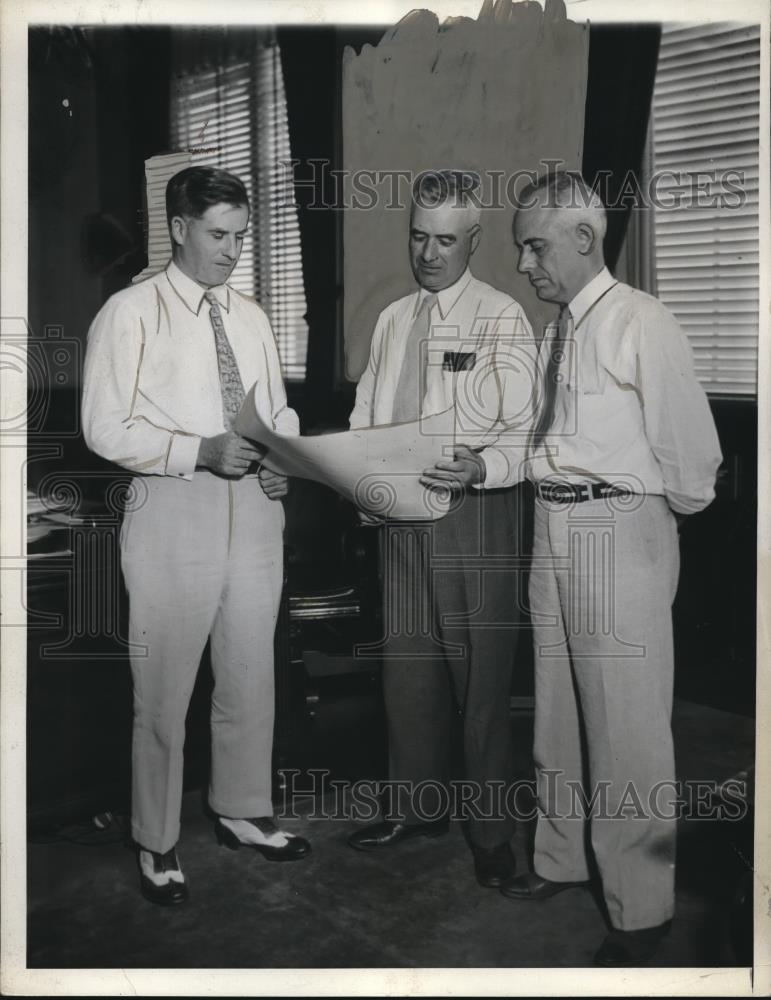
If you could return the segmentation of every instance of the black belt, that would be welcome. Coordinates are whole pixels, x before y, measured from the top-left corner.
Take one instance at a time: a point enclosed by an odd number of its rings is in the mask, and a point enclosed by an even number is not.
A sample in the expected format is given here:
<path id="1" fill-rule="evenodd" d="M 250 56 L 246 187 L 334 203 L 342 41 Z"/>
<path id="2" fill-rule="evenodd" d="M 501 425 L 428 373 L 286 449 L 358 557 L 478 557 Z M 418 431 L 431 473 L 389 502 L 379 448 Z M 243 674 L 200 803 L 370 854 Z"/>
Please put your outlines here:
<path id="1" fill-rule="evenodd" d="M 559 504 L 574 503 L 620 496 L 632 496 L 632 491 L 625 488 L 620 488 L 605 482 L 583 483 L 579 484 L 546 482 L 541 482 L 536 485 L 536 492 L 539 499 L 549 502 Z"/>

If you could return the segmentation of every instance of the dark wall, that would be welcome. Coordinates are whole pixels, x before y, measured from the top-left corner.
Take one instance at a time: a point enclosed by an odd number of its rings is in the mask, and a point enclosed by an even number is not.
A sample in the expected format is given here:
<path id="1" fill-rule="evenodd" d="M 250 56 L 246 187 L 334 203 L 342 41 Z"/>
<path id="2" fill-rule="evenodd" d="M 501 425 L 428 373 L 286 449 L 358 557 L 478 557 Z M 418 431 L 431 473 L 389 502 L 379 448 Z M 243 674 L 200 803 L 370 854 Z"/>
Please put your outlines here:
<path id="1" fill-rule="evenodd" d="M 171 63 L 171 31 L 167 28 L 141 28 L 121 27 L 92 29 L 98 87 L 98 110 L 99 164 L 101 183 L 101 211 L 114 219 L 129 236 L 131 249 L 121 258 L 106 251 L 101 261 L 102 293 L 104 299 L 127 285 L 146 263 L 143 226 L 144 162 L 149 157 L 169 150 L 169 71 Z"/>
<path id="2" fill-rule="evenodd" d="M 29 32 L 29 216 L 28 301 L 31 347 L 44 386 L 30 442 L 29 484 L 33 486 L 51 471 L 103 470 L 106 466 L 87 450 L 79 434 L 79 391 L 87 332 L 96 313 L 111 294 L 127 285 L 145 264 L 142 206 L 145 158 L 168 147 L 168 75 L 170 36 L 168 29 L 34 27 Z M 49 442 L 55 441 L 58 454 L 48 458 Z"/>
<path id="3" fill-rule="evenodd" d="M 711 398 L 710 402 L 724 458 L 718 477 L 715 500 L 705 511 L 686 519 L 680 536 L 681 574 L 674 608 L 676 668 L 675 693 L 682 698 L 747 715 L 754 715 L 756 668 L 756 535 L 757 513 L 757 406 L 753 399 Z"/>
<path id="4" fill-rule="evenodd" d="M 95 810 L 126 806 L 128 792 L 131 713 L 131 685 L 124 641 L 126 604 L 117 570 L 118 512 L 110 501 L 118 470 L 89 453 L 79 433 L 79 384 L 87 331 L 93 318 L 108 296 L 126 285 L 144 264 L 142 221 L 143 159 L 167 148 L 169 33 L 164 29 L 107 28 L 82 30 L 40 27 L 29 30 L 29 304 L 32 408 L 28 440 L 28 484 L 72 500 L 71 508 L 85 516 L 81 525 L 54 533 L 40 544 L 63 555 L 31 562 L 28 577 L 28 795 L 31 825 L 52 814 L 63 820 Z"/>
<path id="5" fill-rule="evenodd" d="M 45 342 L 46 327 L 60 328 L 63 336 L 81 344 L 89 324 L 102 302 L 101 281 L 88 269 L 82 253 L 85 221 L 100 210 L 101 184 L 97 131 L 97 89 L 93 53 L 84 32 L 63 28 L 31 29 L 29 43 L 29 317 L 31 336 Z M 79 382 L 79 364 L 73 363 L 70 384 Z"/>
<path id="6" fill-rule="evenodd" d="M 290 401 L 299 412 L 304 430 L 346 427 L 356 387 L 343 377 L 342 315 L 343 311 L 343 256 L 342 211 L 336 207 L 335 171 L 342 169 L 342 59 L 346 45 L 359 49 L 365 44 L 377 44 L 386 28 L 320 27 L 286 27 L 278 29 L 291 134 L 292 156 L 300 162 L 296 168 L 298 216 L 301 233 L 309 328 L 306 384 L 300 390 L 290 387 Z"/>
<path id="7" fill-rule="evenodd" d="M 168 147 L 168 76 L 170 35 L 167 29 L 121 27 L 77 29 L 43 27 L 30 29 L 29 60 L 30 138 L 29 159 L 29 315 L 33 336 L 43 338 L 46 326 L 62 326 L 65 336 L 84 342 L 90 322 L 108 296 L 128 283 L 143 265 L 142 196 L 145 158 Z"/>

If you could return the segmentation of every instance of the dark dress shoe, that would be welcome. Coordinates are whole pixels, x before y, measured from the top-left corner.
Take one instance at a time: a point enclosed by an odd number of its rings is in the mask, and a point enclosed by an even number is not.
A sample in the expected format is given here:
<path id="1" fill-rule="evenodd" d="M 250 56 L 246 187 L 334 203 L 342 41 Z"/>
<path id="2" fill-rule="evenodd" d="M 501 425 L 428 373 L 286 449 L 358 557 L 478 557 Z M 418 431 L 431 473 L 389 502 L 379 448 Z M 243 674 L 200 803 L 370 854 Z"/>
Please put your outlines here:
<path id="1" fill-rule="evenodd" d="M 215 832 L 218 843 L 234 850 L 244 847 L 251 848 L 261 853 L 266 859 L 274 861 L 295 861 L 307 856 L 311 851 L 311 844 L 304 838 L 279 830 L 272 817 L 249 818 L 245 821 L 256 827 L 265 837 L 280 834 L 285 837 L 287 842 L 282 846 L 241 841 L 236 833 L 228 827 L 218 818 L 215 825 Z"/>
<path id="2" fill-rule="evenodd" d="M 652 957 L 661 941 L 671 928 L 671 920 L 653 927 L 629 931 L 614 929 L 608 934 L 594 958 L 594 963 L 599 966 L 608 967 L 628 967 L 639 966 Z"/>
<path id="3" fill-rule="evenodd" d="M 566 882 L 550 881 L 533 872 L 513 878 L 502 885 L 500 889 L 501 893 L 508 898 L 527 900 L 543 900 L 569 889 L 587 885 L 587 881 L 574 881 Z"/>
<path id="4" fill-rule="evenodd" d="M 159 905 L 170 906 L 182 904 L 189 898 L 189 891 L 180 867 L 175 847 L 163 854 L 139 848 L 137 855 L 140 871 L 140 886 L 142 894 L 147 900 Z"/>
<path id="5" fill-rule="evenodd" d="M 484 887 L 498 888 L 514 876 L 515 868 L 515 860 L 508 842 L 489 849 L 484 848 L 471 844 L 474 859 L 474 866 L 476 878 L 479 884 Z"/>
<path id="6" fill-rule="evenodd" d="M 367 851 L 393 846 L 404 841 L 418 837 L 436 838 L 447 833 L 449 829 L 448 820 L 439 820 L 434 822 L 409 824 L 387 821 L 367 826 L 351 834 L 348 839 L 349 845 L 358 850 Z"/>

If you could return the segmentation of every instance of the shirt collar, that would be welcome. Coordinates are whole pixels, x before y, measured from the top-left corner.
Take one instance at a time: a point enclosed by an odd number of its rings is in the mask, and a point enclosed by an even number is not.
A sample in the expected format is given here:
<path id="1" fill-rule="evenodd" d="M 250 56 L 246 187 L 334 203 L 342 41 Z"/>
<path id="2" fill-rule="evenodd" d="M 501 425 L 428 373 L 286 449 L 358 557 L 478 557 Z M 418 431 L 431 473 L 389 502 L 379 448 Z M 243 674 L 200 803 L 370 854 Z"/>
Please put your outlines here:
<path id="1" fill-rule="evenodd" d="M 228 312 L 230 305 L 230 289 L 225 283 L 208 289 L 204 288 L 184 273 L 172 259 L 166 269 L 166 276 L 173 289 L 190 311 L 198 316 L 207 291 L 213 292 L 219 304 Z"/>
<path id="2" fill-rule="evenodd" d="M 568 304 L 568 309 L 576 326 L 596 300 L 616 282 L 606 267 L 604 267 L 587 285 L 586 284 Z"/>
<path id="3" fill-rule="evenodd" d="M 424 299 L 430 295 L 435 295 L 441 318 L 444 320 L 455 305 L 465 290 L 472 278 L 470 270 L 468 266 L 459 279 L 450 286 L 435 293 L 425 288 L 420 287 L 414 306 L 413 316 L 416 315 Z"/>

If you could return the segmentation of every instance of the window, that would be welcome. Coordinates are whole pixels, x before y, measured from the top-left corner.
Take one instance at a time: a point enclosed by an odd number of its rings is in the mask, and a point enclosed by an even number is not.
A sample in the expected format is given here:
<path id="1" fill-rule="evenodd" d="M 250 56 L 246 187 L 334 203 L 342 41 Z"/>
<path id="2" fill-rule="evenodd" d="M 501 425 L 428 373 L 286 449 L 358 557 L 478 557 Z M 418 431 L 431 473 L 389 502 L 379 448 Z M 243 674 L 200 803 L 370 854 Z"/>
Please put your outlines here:
<path id="1" fill-rule="evenodd" d="M 271 42 L 255 45 L 253 55 L 218 67 L 180 73 L 174 81 L 171 106 L 172 143 L 177 150 L 193 149 L 193 163 L 215 165 L 236 173 L 246 184 L 252 207 L 251 230 L 245 239 L 241 256 L 229 282 L 236 288 L 256 298 L 271 319 L 286 380 L 302 381 L 305 377 L 308 330 L 305 318 L 306 308 L 300 238 L 291 174 L 282 164 L 291 159 L 284 87 L 278 46 Z"/>
<path id="2" fill-rule="evenodd" d="M 689 336 L 700 380 L 709 393 L 749 395 L 756 393 L 759 308 L 759 219 L 758 215 L 760 54 L 759 26 L 730 24 L 664 25 L 653 102 L 653 156 L 659 202 L 670 203 L 678 192 L 686 194 L 678 208 L 655 207 L 656 277 L 659 297 L 672 310 Z M 701 201 L 709 201 L 708 190 L 724 204 L 694 204 L 697 184 L 705 186 Z M 665 182 L 662 170 L 676 175 Z M 727 171 L 734 171 L 734 179 L 725 180 Z"/>

